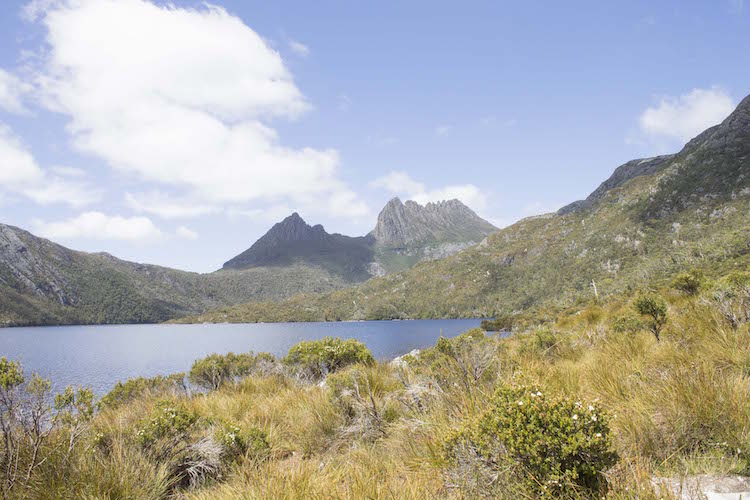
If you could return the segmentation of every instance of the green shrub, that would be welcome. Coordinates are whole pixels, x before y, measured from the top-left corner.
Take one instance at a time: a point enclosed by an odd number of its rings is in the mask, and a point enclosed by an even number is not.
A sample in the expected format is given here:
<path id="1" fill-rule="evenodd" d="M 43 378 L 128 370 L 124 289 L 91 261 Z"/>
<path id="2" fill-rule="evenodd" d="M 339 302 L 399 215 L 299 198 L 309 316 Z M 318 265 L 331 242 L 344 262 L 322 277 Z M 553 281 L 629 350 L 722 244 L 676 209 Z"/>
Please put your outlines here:
<path id="1" fill-rule="evenodd" d="M 194 362 L 188 375 L 190 383 L 208 390 L 216 390 L 224 383 L 228 381 L 232 382 L 249 375 L 260 365 L 264 365 L 275 362 L 275 358 L 267 353 L 261 353 L 256 356 L 253 352 L 237 354 L 230 352 L 225 355 L 213 354 Z"/>
<path id="2" fill-rule="evenodd" d="M 293 346 L 283 360 L 285 364 L 304 374 L 315 378 L 319 378 L 351 364 L 359 363 L 371 366 L 375 361 L 371 353 L 363 343 L 354 339 L 343 340 L 339 338 L 326 337 L 319 340 L 303 341 Z"/>
<path id="3" fill-rule="evenodd" d="M 557 346 L 559 338 L 557 334 L 547 326 L 540 326 L 527 335 L 521 346 L 521 353 L 540 353 L 544 354 L 547 353 Z"/>
<path id="4" fill-rule="evenodd" d="M 635 333 L 647 327 L 642 319 L 630 313 L 617 316 L 612 323 L 612 330 L 617 333 Z"/>
<path id="5" fill-rule="evenodd" d="M 452 344 L 449 339 L 441 336 L 436 343 L 436 347 L 437 351 L 447 356 L 452 356 L 454 352 Z"/>
<path id="6" fill-rule="evenodd" d="M 164 395 L 175 394 L 186 391 L 185 382 L 185 372 L 165 376 L 156 376 L 151 378 L 141 377 L 133 378 L 129 379 L 125 382 L 119 381 L 111 391 L 101 398 L 99 404 L 102 409 L 107 408 L 114 409 L 126 403 L 139 398 L 148 393 L 156 395 Z"/>
<path id="7" fill-rule="evenodd" d="M 584 490 L 594 493 L 599 491 L 607 484 L 602 474 L 618 461 L 610 440 L 609 415 L 597 404 L 556 397 L 548 397 L 536 388 L 500 386 L 497 390 L 487 411 L 455 433 L 447 440 L 445 448 L 447 457 L 451 462 L 459 461 L 468 450 L 472 456 L 494 471 L 503 484 L 521 484 L 526 491 L 535 495 L 564 496 Z"/>
<path id="8" fill-rule="evenodd" d="M 157 404 L 150 416 L 143 421 L 136 429 L 136 441 L 145 448 L 151 447 L 159 440 L 165 439 L 178 441 L 184 439 L 197 421 L 197 416 L 194 412 L 186 410 L 183 406 L 164 401 Z"/>
<path id="9" fill-rule="evenodd" d="M 672 288 L 689 295 L 697 295 L 702 287 L 704 280 L 704 275 L 702 271 L 697 269 L 694 269 L 690 271 L 678 274 L 672 282 Z"/>
<path id="10" fill-rule="evenodd" d="M 6 357 L 2 357 L 0 360 L 0 387 L 4 391 L 8 391 L 12 390 L 24 382 L 23 370 L 19 362 L 15 361 L 8 361 Z"/>
<path id="11" fill-rule="evenodd" d="M 506 331 L 511 331 L 513 326 L 513 318 L 510 316 L 504 315 L 491 320 L 482 320 L 480 327 L 482 329 L 489 332 Z"/>
<path id="12" fill-rule="evenodd" d="M 660 332 L 666 324 L 668 320 L 667 313 L 667 306 L 664 300 L 659 296 L 655 294 L 647 294 L 637 297 L 634 303 L 635 310 L 641 315 L 649 318 L 647 325 L 659 342 L 660 339 Z"/>
<path id="13" fill-rule="evenodd" d="M 249 458 L 258 459 L 267 457 L 269 453 L 270 447 L 267 433 L 263 430 L 255 426 L 245 429 L 238 425 L 224 422 L 215 432 L 215 438 L 223 447 L 227 456 L 231 457 L 248 456 Z"/>

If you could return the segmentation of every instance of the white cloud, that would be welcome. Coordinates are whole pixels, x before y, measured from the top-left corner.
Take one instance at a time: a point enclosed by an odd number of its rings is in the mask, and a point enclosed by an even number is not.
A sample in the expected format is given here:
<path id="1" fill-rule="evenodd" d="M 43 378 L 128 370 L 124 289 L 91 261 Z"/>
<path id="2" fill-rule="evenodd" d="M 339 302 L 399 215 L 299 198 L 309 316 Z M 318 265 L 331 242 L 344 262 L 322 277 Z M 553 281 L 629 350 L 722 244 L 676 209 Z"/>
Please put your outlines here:
<path id="1" fill-rule="evenodd" d="M 306 57 L 310 54 L 310 50 L 308 46 L 300 42 L 293 40 L 289 40 L 288 44 L 290 49 L 297 55 L 302 57 Z"/>
<path id="2" fill-rule="evenodd" d="M 12 74 L 0 69 L 0 109 L 15 113 L 25 113 L 26 110 L 23 104 L 24 95 L 28 93 L 31 89 L 30 85 L 23 82 Z"/>
<path id="3" fill-rule="evenodd" d="M 26 187 L 21 191 L 24 195 L 41 205 L 64 203 L 74 207 L 80 207 L 89 205 L 97 202 L 103 197 L 100 191 L 92 188 L 86 184 L 78 182 L 73 182 L 57 177 L 47 177 L 44 182 L 38 185 Z"/>
<path id="4" fill-rule="evenodd" d="M 410 195 L 410 198 L 418 203 L 423 204 L 430 202 L 435 202 L 444 200 L 457 199 L 475 210 L 484 210 L 487 205 L 487 199 L 483 192 L 476 186 L 472 184 L 466 184 L 462 185 L 452 185 L 437 189 Z"/>
<path id="5" fill-rule="evenodd" d="M 265 222 L 278 222 L 282 220 L 293 213 L 295 209 L 286 205 L 274 205 L 269 207 L 261 209 L 260 208 L 244 209 L 233 207 L 227 210 L 227 214 L 231 217 L 244 217 Z"/>
<path id="6" fill-rule="evenodd" d="M 217 213 L 221 210 L 215 206 L 199 203 L 194 200 L 184 199 L 174 199 L 164 193 L 156 191 L 145 193 L 125 193 L 125 201 L 129 207 L 139 213 L 147 213 L 159 216 L 165 218 L 185 218 Z"/>
<path id="7" fill-rule="evenodd" d="M 435 132 L 438 136 L 445 136 L 449 134 L 452 129 L 452 127 L 447 125 L 441 125 L 436 127 Z"/>
<path id="8" fill-rule="evenodd" d="M 144 0 L 62 0 L 49 4 L 42 2 L 31 16 L 46 26 L 48 47 L 39 52 L 44 61 L 39 70 L 38 80 L 43 106 L 72 118 L 69 127 L 77 150 L 100 157 L 112 167 L 148 183 L 182 192 L 178 195 L 211 206 L 253 202 L 298 203 L 312 199 L 320 206 L 327 206 L 330 199 L 345 199 L 352 203 L 351 211 L 335 206 L 332 215 L 353 216 L 364 206 L 339 178 L 339 154 L 333 149 L 289 148 L 282 145 L 275 131 L 263 123 L 270 118 L 296 118 L 310 108 L 278 54 L 257 33 L 220 7 L 208 5 L 193 9 L 178 8 L 170 4 L 161 7 Z"/>
<path id="9" fill-rule="evenodd" d="M 12 132 L 8 127 L 0 124 L 0 187 L 16 190 L 20 187 L 39 183 L 44 179 L 44 174 L 37 164 L 32 155 Z"/>
<path id="10" fill-rule="evenodd" d="M 718 124 L 732 112 L 735 106 L 731 97 L 723 90 L 717 87 L 709 89 L 695 89 L 678 97 L 663 97 L 657 106 L 647 108 L 640 116 L 639 123 L 642 133 L 652 140 L 672 139 L 686 142 L 711 126 Z"/>
<path id="11" fill-rule="evenodd" d="M 8 127 L 0 124 L 0 190 L 11 192 L 23 195 L 37 203 L 44 205 L 58 203 L 65 203 L 75 207 L 87 205 L 98 201 L 102 194 L 85 183 L 72 181 L 51 175 L 37 164 L 32 154 L 11 131 Z"/>
<path id="12" fill-rule="evenodd" d="M 484 210 L 487 205 L 487 196 L 476 186 L 472 184 L 452 185 L 430 190 L 424 184 L 413 179 L 405 171 L 393 171 L 369 183 L 371 187 L 384 189 L 394 194 L 403 195 L 407 198 L 422 204 L 453 199 L 458 199 L 468 206 L 476 210 Z"/>
<path id="13" fill-rule="evenodd" d="M 162 237 L 162 233 L 147 217 L 135 217 L 127 218 L 119 216 L 109 216 L 100 212 L 93 211 L 83 213 L 76 217 L 65 220 L 53 222 L 48 222 L 37 220 L 33 223 L 36 232 L 43 236 L 54 240 L 65 239 L 86 238 L 100 240 L 120 240 L 134 242 L 151 241 Z"/>
<path id="14" fill-rule="evenodd" d="M 59 166 L 51 167 L 51 171 L 61 176 L 68 177 L 74 177 L 76 178 L 85 177 L 86 173 L 83 169 L 73 167 Z"/>
<path id="15" fill-rule="evenodd" d="M 179 226 L 176 231 L 176 235 L 180 238 L 190 240 L 197 240 L 199 237 L 198 233 L 192 230 L 185 226 Z"/>
<path id="16" fill-rule="evenodd" d="M 393 193 L 420 193 L 426 191 L 426 186 L 423 184 L 414 180 L 404 171 L 391 171 L 390 173 L 375 180 L 370 183 L 371 187 L 378 188 L 382 188 Z"/>

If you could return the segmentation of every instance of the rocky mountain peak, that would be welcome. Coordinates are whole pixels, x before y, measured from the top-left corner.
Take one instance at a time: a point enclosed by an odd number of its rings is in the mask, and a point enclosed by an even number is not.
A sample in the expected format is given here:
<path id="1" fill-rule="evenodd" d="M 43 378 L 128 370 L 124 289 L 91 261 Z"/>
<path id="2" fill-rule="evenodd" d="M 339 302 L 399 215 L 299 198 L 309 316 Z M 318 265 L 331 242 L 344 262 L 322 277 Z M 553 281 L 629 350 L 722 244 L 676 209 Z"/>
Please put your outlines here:
<path id="1" fill-rule="evenodd" d="M 480 241 L 488 234 L 497 230 L 494 226 L 481 218 L 465 205 L 457 199 L 427 203 L 424 207 L 411 199 L 402 204 L 400 198 L 392 198 L 378 215 L 377 225 L 371 234 L 379 245 L 398 247 L 430 242 L 439 243 L 447 241 L 456 242 Z"/>
<path id="2" fill-rule="evenodd" d="M 290 241 L 306 241 L 324 239 L 329 236 L 322 225 L 309 226 L 296 211 L 294 213 L 272 227 L 256 244 L 265 240 L 269 242 Z"/>

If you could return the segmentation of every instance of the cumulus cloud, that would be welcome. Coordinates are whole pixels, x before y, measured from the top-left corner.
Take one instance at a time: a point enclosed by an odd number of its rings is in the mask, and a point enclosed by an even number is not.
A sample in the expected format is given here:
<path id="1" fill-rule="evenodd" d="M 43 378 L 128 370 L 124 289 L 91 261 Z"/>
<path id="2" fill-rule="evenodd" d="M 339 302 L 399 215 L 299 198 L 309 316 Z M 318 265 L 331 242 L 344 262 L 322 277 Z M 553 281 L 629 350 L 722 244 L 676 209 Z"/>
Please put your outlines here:
<path id="1" fill-rule="evenodd" d="M 710 89 L 695 89 L 678 97 L 663 97 L 656 106 L 647 108 L 641 115 L 639 119 L 640 129 L 645 136 L 652 140 L 678 140 L 685 143 L 706 129 L 719 123 L 733 111 L 735 104 L 727 92 L 720 88 L 714 87 Z"/>
<path id="2" fill-rule="evenodd" d="M 195 200 L 183 199 L 174 199 L 165 193 L 157 191 L 153 191 L 145 193 L 126 193 L 125 198 L 126 204 L 132 209 L 140 213 L 146 213 L 159 216 L 167 219 L 174 218 L 182 218 L 193 217 L 216 213 L 220 211 L 218 207 L 206 204 L 197 203 Z"/>
<path id="3" fill-rule="evenodd" d="M 405 171 L 391 171 L 391 172 L 371 182 L 370 185 L 375 188 L 381 188 L 394 193 L 421 193 L 426 191 L 426 186 L 423 184 L 414 180 Z"/>
<path id="4" fill-rule="evenodd" d="M 30 85 L 22 81 L 14 75 L 4 70 L 0 69 L 0 109 L 15 113 L 22 113 L 27 112 L 23 103 L 24 95 L 28 93 L 31 89 Z"/>
<path id="5" fill-rule="evenodd" d="M 176 235 L 180 238 L 190 240 L 197 240 L 199 236 L 198 233 L 192 230 L 185 226 L 179 226 L 176 231 Z"/>
<path id="6" fill-rule="evenodd" d="M 475 210 L 484 210 L 487 205 L 487 197 L 478 187 L 472 184 L 451 185 L 435 189 L 428 189 L 424 184 L 413 179 L 405 171 L 392 171 L 386 175 L 374 180 L 370 183 L 371 187 L 384 189 L 394 194 L 402 195 L 421 204 L 453 199 L 458 199 Z"/>
<path id="7" fill-rule="evenodd" d="M 315 205 L 331 208 L 331 215 L 352 217 L 364 215 L 369 209 L 339 178 L 339 154 L 334 149 L 286 148 L 268 122 L 272 118 L 295 119 L 310 108 L 279 55 L 256 32 L 222 8 L 208 5 L 192 9 L 156 5 L 146 0 L 61 0 L 53 2 L 37 2 L 30 16 L 45 26 L 47 47 L 39 52 L 43 60 L 37 80 L 44 107 L 68 116 L 74 146 L 81 152 L 98 156 L 115 169 L 197 201 L 206 206 L 288 202 L 294 204 L 314 200 Z"/>
<path id="8" fill-rule="evenodd" d="M 23 195 L 37 203 L 44 205 L 58 203 L 63 203 L 76 207 L 87 205 L 96 202 L 101 198 L 101 192 L 90 187 L 86 182 L 74 181 L 53 175 L 39 166 L 31 153 L 12 132 L 8 127 L 0 124 L 0 190 Z"/>
<path id="9" fill-rule="evenodd" d="M 35 220 L 33 224 L 37 233 L 45 237 L 55 240 L 82 238 L 101 240 L 118 240 L 134 242 L 143 242 L 155 240 L 163 236 L 162 232 L 147 217 L 131 217 L 111 216 L 95 211 L 81 213 L 76 217 L 60 221 L 47 222 L 40 220 Z"/>
<path id="10" fill-rule="evenodd" d="M 300 42 L 293 40 L 289 40 L 288 44 L 290 49 L 299 56 L 303 57 L 307 57 L 311 51 L 308 46 Z"/>
<path id="11" fill-rule="evenodd" d="M 51 171 L 61 176 L 68 177 L 74 177 L 78 178 L 83 177 L 87 174 L 83 169 L 73 167 L 59 166 L 55 166 L 51 168 Z"/>

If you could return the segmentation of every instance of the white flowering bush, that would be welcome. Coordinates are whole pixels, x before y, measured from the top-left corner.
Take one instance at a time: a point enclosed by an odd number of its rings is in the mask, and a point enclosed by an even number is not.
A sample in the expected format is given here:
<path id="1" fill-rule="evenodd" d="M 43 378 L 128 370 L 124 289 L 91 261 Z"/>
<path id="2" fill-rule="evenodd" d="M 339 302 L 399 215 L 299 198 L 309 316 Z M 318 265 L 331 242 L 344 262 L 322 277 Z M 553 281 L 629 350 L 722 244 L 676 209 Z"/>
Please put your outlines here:
<path id="1" fill-rule="evenodd" d="M 222 446 L 226 456 L 231 457 L 247 456 L 254 459 L 264 458 L 268 455 L 270 448 L 268 438 L 268 434 L 263 430 L 254 426 L 244 429 L 237 424 L 229 423 L 224 423 L 217 428 L 215 434 L 215 438 Z"/>
<path id="2" fill-rule="evenodd" d="M 187 435 L 197 420 L 197 416 L 193 412 L 189 411 L 178 405 L 167 402 L 162 402 L 157 404 L 151 415 L 140 424 L 136 429 L 135 437 L 137 442 L 146 448 L 151 446 L 161 439 L 180 440 Z"/>
<path id="3" fill-rule="evenodd" d="M 577 491 L 598 491 L 604 487 L 603 472 L 616 464 L 617 456 L 613 450 L 609 427 L 610 417 L 599 404 L 547 396 L 537 388 L 500 386 L 494 395 L 490 409 L 452 435 L 446 443 L 447 458 L 453 461 L 460 459 L 457 455 L 468 448 L 484 465 L 499 474 L 513 476 L 507 478 L 538 495 L 561 496 Z"/>

